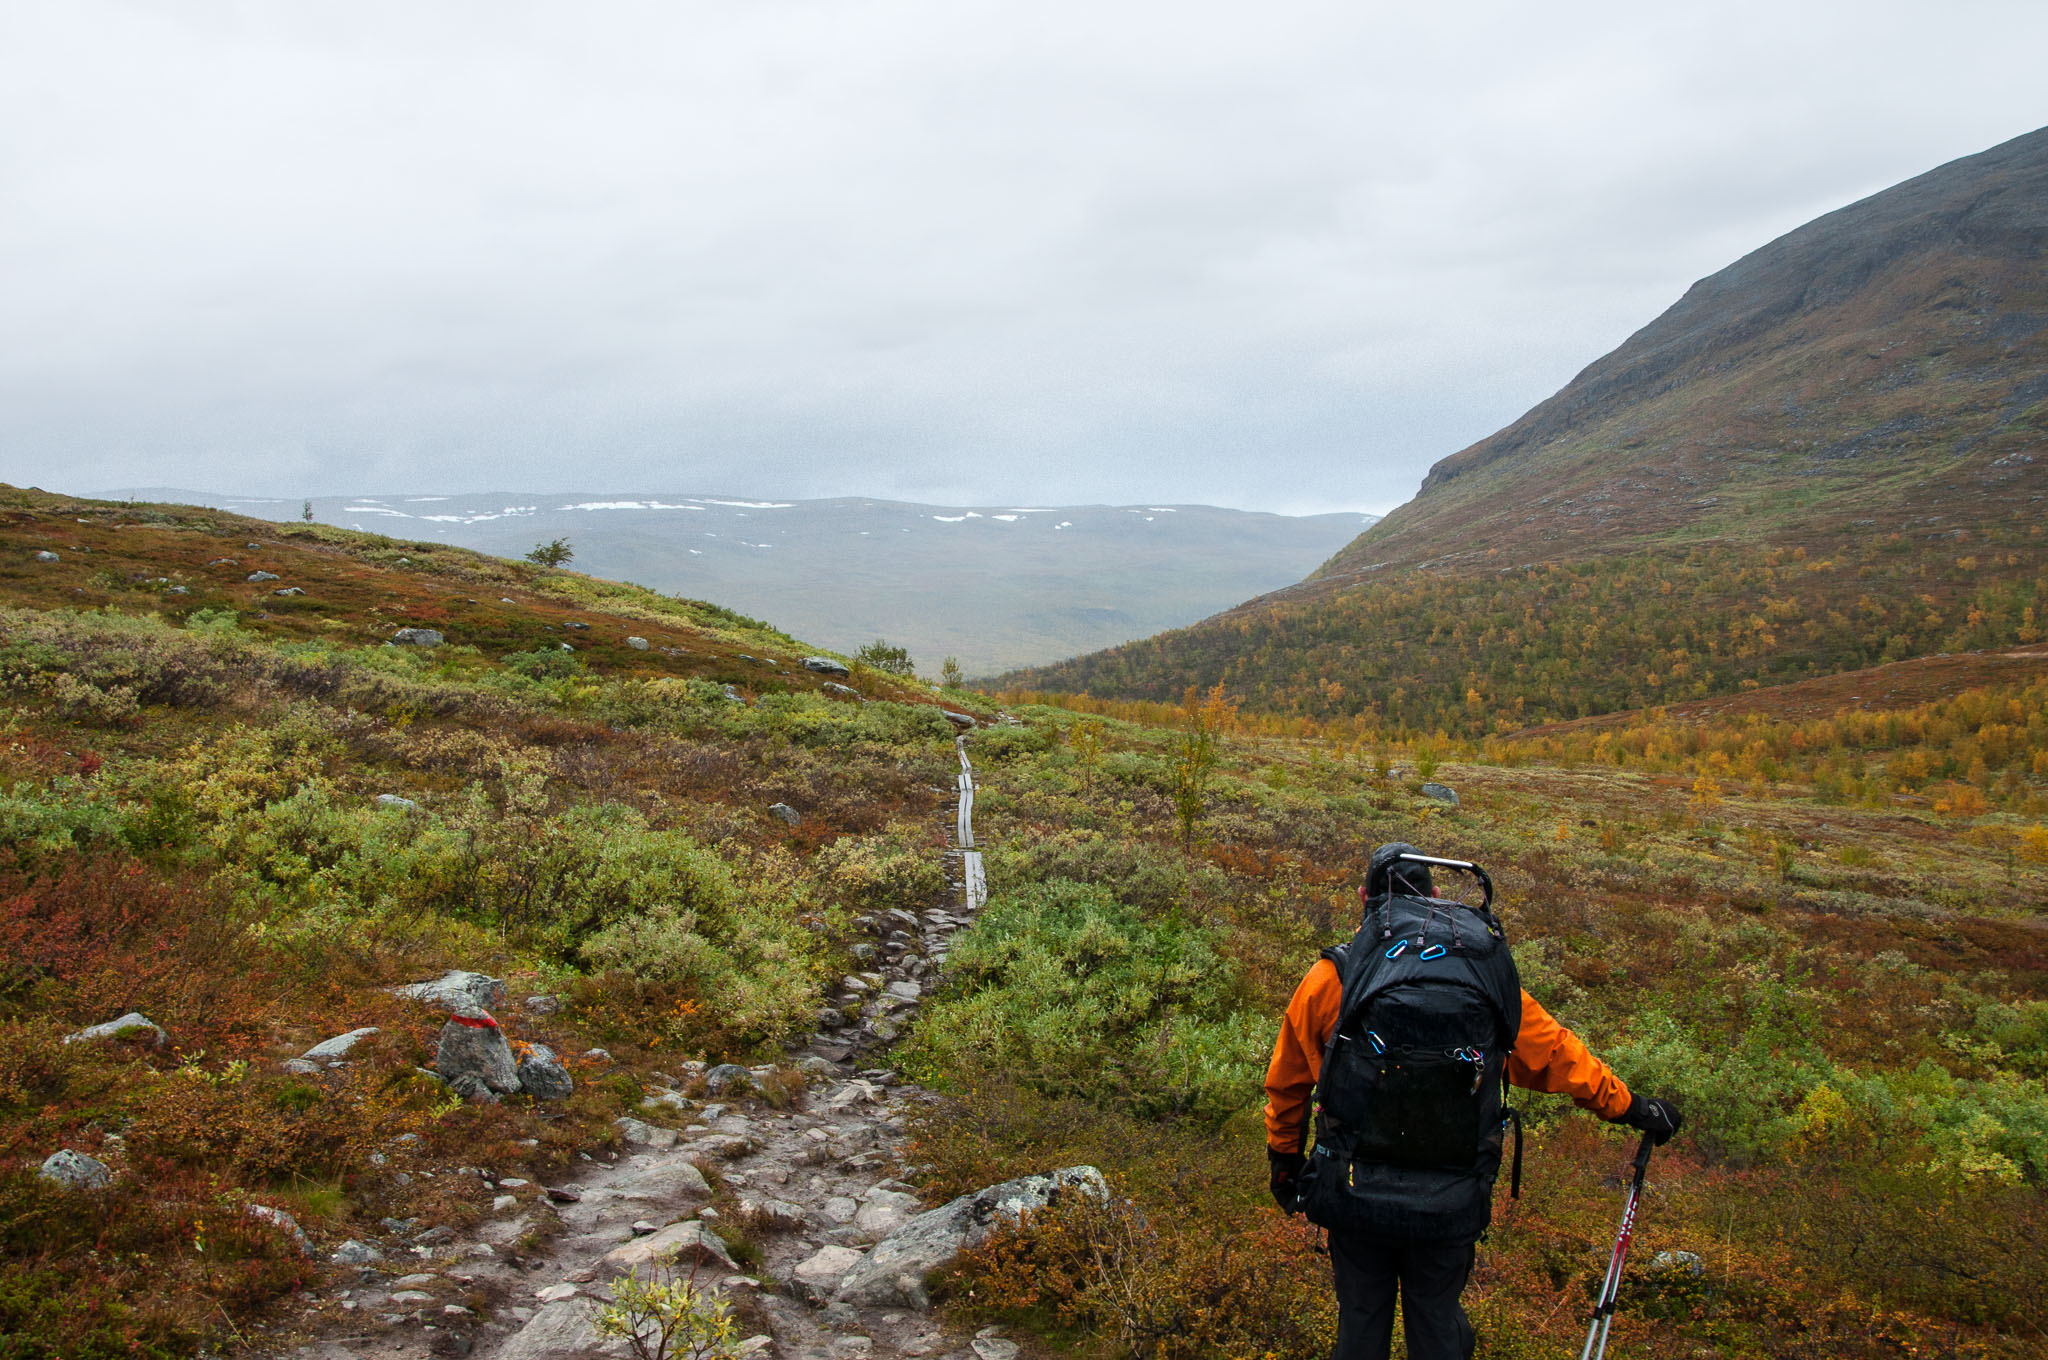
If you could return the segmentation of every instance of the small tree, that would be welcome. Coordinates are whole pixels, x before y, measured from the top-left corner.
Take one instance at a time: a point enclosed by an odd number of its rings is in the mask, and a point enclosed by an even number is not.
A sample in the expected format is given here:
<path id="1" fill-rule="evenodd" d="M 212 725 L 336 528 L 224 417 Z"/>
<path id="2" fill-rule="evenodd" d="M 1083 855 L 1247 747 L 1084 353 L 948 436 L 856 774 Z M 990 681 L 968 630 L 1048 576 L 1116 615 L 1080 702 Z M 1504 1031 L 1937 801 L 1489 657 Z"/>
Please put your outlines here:
<path id="1" fill-rule="evenodd" d="M 526 556 L 527 561 L 548 568 L 559 568 L 572 560 L 574 555 L 572 546 L 567 539 L 558 537 L 550 542 L 537 545 Z"/>
<path id="2" fill-rule="evenodd" d="M 309 523 L 313 521 L 314 517 L 314 511 L 310 499 L 303 501 L 302 514 L 302 520 Z"/>
<path id="3" fill-rule="evenodd" d="M 940 680 L 943 687 L 956 688 L 963 682 L 964 675 L 956 656 L 948 656 L 943 660 L 940 672 Z"/>
<path id="4" fill-rule="evenodd" d="M 879 638 L 874 642 L 862 647 L 856 654 L 857 659 L 877 671 L 903 678 L 913 677 L 915 673 L 913 662 L 906 648 L 891 644 Z"/>
<path id="5" fill-rule="evenodd" d="M 1101 723 L 1091 718 L 1075 724 L 1067 737 L 1077 765 L 1081 768 L 1084 783 L 1092 786 L 1095 772 L 1101 761 L 1103 728 Z"/>
<path id="6" fill-rule="evenodd" d="M 611 1285 L 613 1303 L 596 1307 L 595 1329 L 602 1338 L 624 1340 L 637 1360 L 737 1360 L 738 1331 L 726 1301 L 719 1294 L 696 1287 L 693 1278 L 676 1276 L 673 1255 L 663 1258 L 653 1278 L 643 1281 L 636 1270 Z"/>

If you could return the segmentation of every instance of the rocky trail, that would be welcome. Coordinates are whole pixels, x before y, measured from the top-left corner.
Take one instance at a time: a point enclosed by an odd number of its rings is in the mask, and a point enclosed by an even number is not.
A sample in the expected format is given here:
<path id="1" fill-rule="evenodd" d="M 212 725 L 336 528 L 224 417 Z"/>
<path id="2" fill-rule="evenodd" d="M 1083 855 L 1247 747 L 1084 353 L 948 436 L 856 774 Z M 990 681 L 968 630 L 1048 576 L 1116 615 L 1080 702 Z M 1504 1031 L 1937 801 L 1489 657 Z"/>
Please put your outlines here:
<path id="1" fill-rule="evenodd" d="M 583 1174 L 550 1188 L 491 1178 L 487 1168 L 463 1168 L 490 1181 L 498 1212 L 463 1239 L 436 1229 L 406 1247 L 407 1260 L 364 1246 L 351 1278 L 333 1280 L 327 1310 L 339 1322 L 326 1339 L 283 1352 L 294 1360 L 393 1360 L 466 1355 L 498 1360 L 580 1360 L 631 1355 L 625 1342 L 600 1338 L 594 1320 L 616 1278 L 634 1269 L 645 1279 L 662 1265 L 724 1295 L 740 1326 L 741 1354 L 821 1360 L 892 1356 L 1011 1360 L 1018 1348 L 992 1328 L 974 1337 L 953 1333 L 931 1315 L 921 1278 L 985 1235 L 998 1217 L 1048 1203 L 1064 1191 L 1104 1193 L 1092 1167 L 1025 1177 L 925 1212 L 904 1175 L 905 1116 L 927 1095 L 882 1063 L 945 958 L 952 935 L 973 920 L 987 894 L 972 828 L 973 770 L 962 733 L 957 799 L 946 803 L 948 877 L 958 905 L 887 913 L 868 924 L 877 941 L 854 947 L 866 971 L 847 976 L 807 1050 L 790 1056 L 807 1085 L 795 1098 L 767 1099 L 778 1069 L 685 1064 L 672 1090 L 653 1092 L 638 1117 L 619 1120 L 622 1147 L 582 1154 Z M 737 1217 L 759 1258 L 738 1261 L 712 1229 L 726 1216 Z"/>

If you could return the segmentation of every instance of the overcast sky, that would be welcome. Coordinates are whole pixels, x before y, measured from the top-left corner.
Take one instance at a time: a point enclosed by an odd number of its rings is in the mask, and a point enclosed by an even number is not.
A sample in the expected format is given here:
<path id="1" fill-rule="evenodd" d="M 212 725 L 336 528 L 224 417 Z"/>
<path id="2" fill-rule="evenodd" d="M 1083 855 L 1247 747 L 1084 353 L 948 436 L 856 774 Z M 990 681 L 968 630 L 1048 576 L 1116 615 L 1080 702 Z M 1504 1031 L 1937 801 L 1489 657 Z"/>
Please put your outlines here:
<path id="1" fill-rule="evenodd" d="M 1672 303 L 1690 282 L 1821 212 L 2048 122 L 2048 4 L 2026 3 L 1504 4 L 870 1 L 859 3 L 235 3 L 0 2 L 0 480 L 82 492 L 148 486 L 287 495 L 511 489 L 882 496 L 953 503 L 1202 502 L 1278 510 L 1388 509 L 1409 497 L 1428 465 L 1507 422 Z"/>

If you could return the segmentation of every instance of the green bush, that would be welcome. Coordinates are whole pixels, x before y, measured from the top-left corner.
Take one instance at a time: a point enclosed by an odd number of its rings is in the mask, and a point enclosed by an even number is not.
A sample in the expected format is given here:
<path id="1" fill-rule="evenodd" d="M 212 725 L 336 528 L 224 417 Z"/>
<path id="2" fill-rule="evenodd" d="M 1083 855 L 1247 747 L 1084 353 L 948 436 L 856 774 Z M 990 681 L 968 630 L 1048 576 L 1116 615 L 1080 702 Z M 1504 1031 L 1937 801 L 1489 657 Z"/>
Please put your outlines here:
<path id="1" fill-rule="evenodd" d="M 939 859 L 930 848 L 906 843 L 897 836 L 887 834 L 861 837 L 845 837 L 818 852 L 812 866 L 829 892 L 855 911 L 876 911 L 896 908 L 921 910 L 946 889 L 946 881 Z"/>
<path id="2" fill-rule="evenodd" d="M 973 928 L 958 938 L 949 957 L 951 988 L 931 1004 L 909 1050 L 911 1068 L 946 1090 L 970 1089 L 988 1074 L 1001 1072 L 1049 1095 L 1071 1095 L 1144 1113 L 1183 1112 L 1218 1121 L 1256 1101 L 1271 1042 L 1272 1017 L 1243 1009 L 1238 974 L 1207 932 L 1172 919 L 1149 920 L 1101 887 L 1056 880 L 1015 889 L 993 900 Z"/>

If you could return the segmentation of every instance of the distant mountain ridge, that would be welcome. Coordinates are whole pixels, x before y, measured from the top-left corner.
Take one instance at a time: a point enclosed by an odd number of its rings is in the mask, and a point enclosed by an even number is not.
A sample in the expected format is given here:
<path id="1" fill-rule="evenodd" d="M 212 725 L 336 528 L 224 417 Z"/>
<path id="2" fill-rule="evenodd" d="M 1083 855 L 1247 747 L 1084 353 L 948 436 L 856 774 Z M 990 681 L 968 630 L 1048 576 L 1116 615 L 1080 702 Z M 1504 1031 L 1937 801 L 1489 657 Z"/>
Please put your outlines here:
<path id="1" fill-rule="evenodd" d="M 1221 681 L 1261 707 L 1398 724 L 1488 730 L 1676 700 L 1947 650 L 2035 641 L 2048 624 L 2042 536 L 2048 521 L 2048 128 L 1931 171 L 1796 229 L 1693 286 L 1675 305 L 1510 426 L 1436 464 L 1418 493 L 1307 578 L 1188 629 L 1003 678 L 1014 686 L 1163 699 Z"/>
<path id="2" fill-rule="evenodd" d="M 514 558 L 557 536 L 574 543 L 574 569 L 716 603 L 780 625 L 819 644 L 849 652 L 880 637 L 907 647 L 927 674 L 952 654 L 971 675 L 1050 661 L 1191 622 L 1301 578 L 1377 518 L 1357 513 L 1287 516 L 1195 505 L 950 507 L 862 498 L 787 501 L 679 494 L 490 492 L 439 496 L 313 497 L 314 518 L 326 524 L 454 544 Z M 299 518 L 302 500 L 240 498 L 166 489 L 136 491 L 137 498 L 207 505 L 280 521 Z"/>

